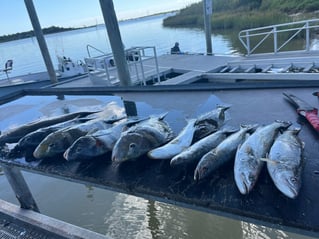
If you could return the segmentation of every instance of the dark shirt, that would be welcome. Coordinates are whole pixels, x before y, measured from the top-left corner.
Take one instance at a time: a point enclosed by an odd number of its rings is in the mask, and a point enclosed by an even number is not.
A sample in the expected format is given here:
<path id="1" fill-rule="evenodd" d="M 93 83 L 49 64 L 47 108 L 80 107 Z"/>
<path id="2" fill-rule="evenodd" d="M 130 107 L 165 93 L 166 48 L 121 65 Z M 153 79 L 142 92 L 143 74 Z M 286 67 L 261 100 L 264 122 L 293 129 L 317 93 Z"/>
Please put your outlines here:
<path id="1" fill-rule="evenodd" d="M 171 49 L 171 54 L 180 54 L 181 52 L 179 46 L 176 46 L 176 45 L 172 48 Z"/>

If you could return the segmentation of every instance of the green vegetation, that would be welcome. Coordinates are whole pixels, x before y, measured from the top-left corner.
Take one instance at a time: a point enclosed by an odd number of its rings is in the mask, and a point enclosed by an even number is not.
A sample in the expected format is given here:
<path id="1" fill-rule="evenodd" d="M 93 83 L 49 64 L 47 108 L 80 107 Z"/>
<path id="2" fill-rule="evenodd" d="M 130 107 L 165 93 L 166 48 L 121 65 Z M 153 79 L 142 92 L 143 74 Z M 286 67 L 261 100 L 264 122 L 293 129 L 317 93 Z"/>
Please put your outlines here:
<path id="1" fill-rule="evenodd" d="M 297 15 L 301 19 L 307 18 L 315 16 L 317 10 L 319 10 L 319 0 L 238 0 L 214 0 L 213 4 L 212 27 L 213 30 L 234 30 L 238 31 L 244 29 L 252 28 L 288 22 L 296 19 Z M 177 14 L 174 16 L 167 18 L 163 21 L 163 25 L 167 27 L 192 27 L 203 28 L 203 9 L 202 2 L 193 4 L 183 9 Z"/>
<path id="2" fill-rule="evenodd" d="M 26 31 L 28 32 L 17 33 L 8 35 L 0 36 L 0 43 L 9 41 L 22 39 L 32 37 L 34 36 L 34 32 L 32 31 Z M 75 30 L 75 28 L 63 28 L 54 26 L 50 26 L 52 27 L 42 29 L 43 33 L 44 34 L 48 34 L 60 32 L 72 30 Z"/>

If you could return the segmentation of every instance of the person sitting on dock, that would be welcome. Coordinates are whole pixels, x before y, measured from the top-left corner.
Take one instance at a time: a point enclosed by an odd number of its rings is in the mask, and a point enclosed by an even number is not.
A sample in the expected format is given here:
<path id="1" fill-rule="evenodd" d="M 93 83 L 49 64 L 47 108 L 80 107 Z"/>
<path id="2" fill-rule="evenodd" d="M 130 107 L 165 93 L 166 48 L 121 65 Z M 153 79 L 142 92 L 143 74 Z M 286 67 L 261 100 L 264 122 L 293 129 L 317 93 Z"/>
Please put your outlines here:
<path id="1" fill-rule="evenodd" d="M 182 54 L 182 53 L 179 47 L 179 43 L 177 41 L 174 46 L 174 47 L 171 48 L 171 54 Z"/>

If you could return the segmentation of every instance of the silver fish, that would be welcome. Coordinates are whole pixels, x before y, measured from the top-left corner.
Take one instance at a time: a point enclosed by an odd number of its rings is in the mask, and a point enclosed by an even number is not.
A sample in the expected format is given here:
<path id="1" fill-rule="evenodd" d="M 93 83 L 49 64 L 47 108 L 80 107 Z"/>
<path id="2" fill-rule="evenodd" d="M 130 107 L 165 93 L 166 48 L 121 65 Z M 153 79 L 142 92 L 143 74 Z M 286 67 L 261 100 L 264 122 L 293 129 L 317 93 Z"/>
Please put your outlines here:
<path id="1" fill-rule="evenodd" d="M 102 129 L 106 129 L 112 127 L 112 121 L 109 121 L 101 119 L 95 119 L 78 125 L 59 130 L 50 134 L 46 137 L 41 142 L 33 152 L 33 156 L 38 159 L 43 158 L 48 158 L 64 153 L 67 148 L 70 147 L 73 142 L 80 137 L 85 135 L 91 132 L 92 133 Z"/>
<path id="2" fill-rule="evenodd" d="M 53 117 L 45 119 L 42 119 L 28 123 L 24 125 L 20 126 L 4 132 L 4 133 L 0 135 L 0 145 L 6 143 L 14 143 L 18 142 L 21 138 L 27 134 L 44 127 L 46 127 L 59 123 L 67 121 L 73 119 L 77 117 L 84 117 L 98 112 L 73 112 L 75 113 L 71 113 L 60 116 Z"/>
<path id="3" fill-rule="evenodd" d="M 170 141 L 173 137 L 173 133 L 171 129 L 168 124 L 163 120 L 166 114 L 158 117 L 150 117 L 149 119 L 137 124 L 121 134 L 120 138 L 114 146 L 112 153 L 112 161 L 118 163 L 137 158 L 145 154 L 151 150 Z"/>
<path id="4" fill-rule="evenodd" d="M 221 128 L 225 121 L 225 111 L 229 109 L 231 107 L 227 106 L 217 106 L 217 108 L 202 115 L 198 117 L 195 123 L 196 130 L 194 134 L 193 143 L 210 134 L 217 131 L 217 130 Z"/>
<path id="5" fill-rule="evenodd" d="M 200 160 L 195 170 L 194 175 L 194 180 L 200 180 L 210 175 L 211 173 L 222 165 L 231 160 L 234 159 L 238 146 L 243 143 L 249 133 L 255 129 L 258 125 L 242 125 L 239 131 L 229 136 L 224 140 L 215 148 L 204 155 Z"/>
<path id="6" fill-rule="evenodd" d="M 196 129 L 195 126 L 196 119 L 191 119 L 183 129 L 178 135 L 178 136 L 166 144 L 160 147 L 154 149 L 148 152 L 148 156 L 153 159 L 169 159 L 180 153 L 185 149 L 190 146 L 193 140 L 193 137 Z"/>
<path id="7" fill-rule="evenodd" d="M 277 188 L 285 195 L 290 198 L 297 198 L 301 185 L 301 175 L 303 163 L 303 152 L 304 144 L 298 136 L 300 129 L 288 129 L 276 139 L 270 150 L 267 161 L 267 168 L 272 180 Z"/>
<path id="8" fill-rule="evenodd" d="M 116 142 L 120 137 L 122 132 L 127 128 L 145 119 L 137 120 L 126 120 L 122 122 L 117 123 L 112 127 L 104 130 L 100 130 L 92 134 L 86 135 L 79 138 L 64 152 L 64 158 L 69 161 L 74 160 L 79 160 L 88 159 L 106 154 L 106 153 L 111 152 Z"/>
<path id="9" fill-rule="evenodd" d="M 23 155 L 25 151 L 31 151 L 33 152 L 34 150 L 45 137 L 54 132 L 58 130 L 62 129 L 75 125 L 76 125 L 84 122 L 88 120 L 85 118 L 77 118 L 64 122 L 52 125 L 47 127 L 41 128 L 22 137 L 15 146 L 9 153 L 9 157 L 18 156 L 22 156 Z"/>
<path id="10" fill-rule="evenodd" d="M 248 138 L 237 150 L 235 158 L 234 170 L 234 174 L 235 180 L 237 187 L 242 194 L 247 194 L 251 191 L 255 184 L 257 180 L 264 163 L 261 159 L 265 157 L 274 141 L 275 138 L 280 129 L 285 129 L 289 127 L 292 123 L 288 122 L 277 121 L 273 123 L 259 128 L 251 135 Z"/>
<path id="11" fill-rule="evenodd" d="M 194 144 L 189 147 L 179 154 L 173 157 L 170 162 L 170 165 L 173 166 L 181 165 L 182 164 L 195 162 L 200 159 L 203 155 L 210 151 L 213 147 L 214 148 L 226 138 L 228 134 L 229 134 L 235 131 L 233 130 L 220 130 L 207 136 L 198 141 Z"/>

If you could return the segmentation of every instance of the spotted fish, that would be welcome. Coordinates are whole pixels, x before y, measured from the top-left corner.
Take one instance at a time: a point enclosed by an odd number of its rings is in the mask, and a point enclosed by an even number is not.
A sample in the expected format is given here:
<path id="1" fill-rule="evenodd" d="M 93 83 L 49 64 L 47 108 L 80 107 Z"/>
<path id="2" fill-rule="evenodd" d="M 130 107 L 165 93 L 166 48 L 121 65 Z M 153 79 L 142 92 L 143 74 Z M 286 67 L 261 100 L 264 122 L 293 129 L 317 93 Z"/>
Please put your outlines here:
<path id="1" fill-rule="evenodd" d="M 267 168 L 272 180 L 277 188 L 285 195 L 290 198 L 295 198 L 298 196 L 301 185 L 301 175 L 303 167 L 303 153 L 304 143 L 299 139 L 298 135 L 300 128 L 296 129 L 289 129 L 278 136 L 271 148 L 268 156 L 267 163 Z"/>
<path id="2" fill-rule="evenodd" d="M 290 122 L 276 121 L 274 123 L 264 126 L 260 127 L 252 134 L 248 138 L 237 150 L 235 158 L 234 170 L 234 174 L 235 180 L 237 187 L 242 194 L 247 194 L 251 191 L 255 184 L 257 180 L 264 163 L 265 162 L 260 159 L 264 158 L 269 151 L 280 129 L 287 129 L 291 124 Z"/>

